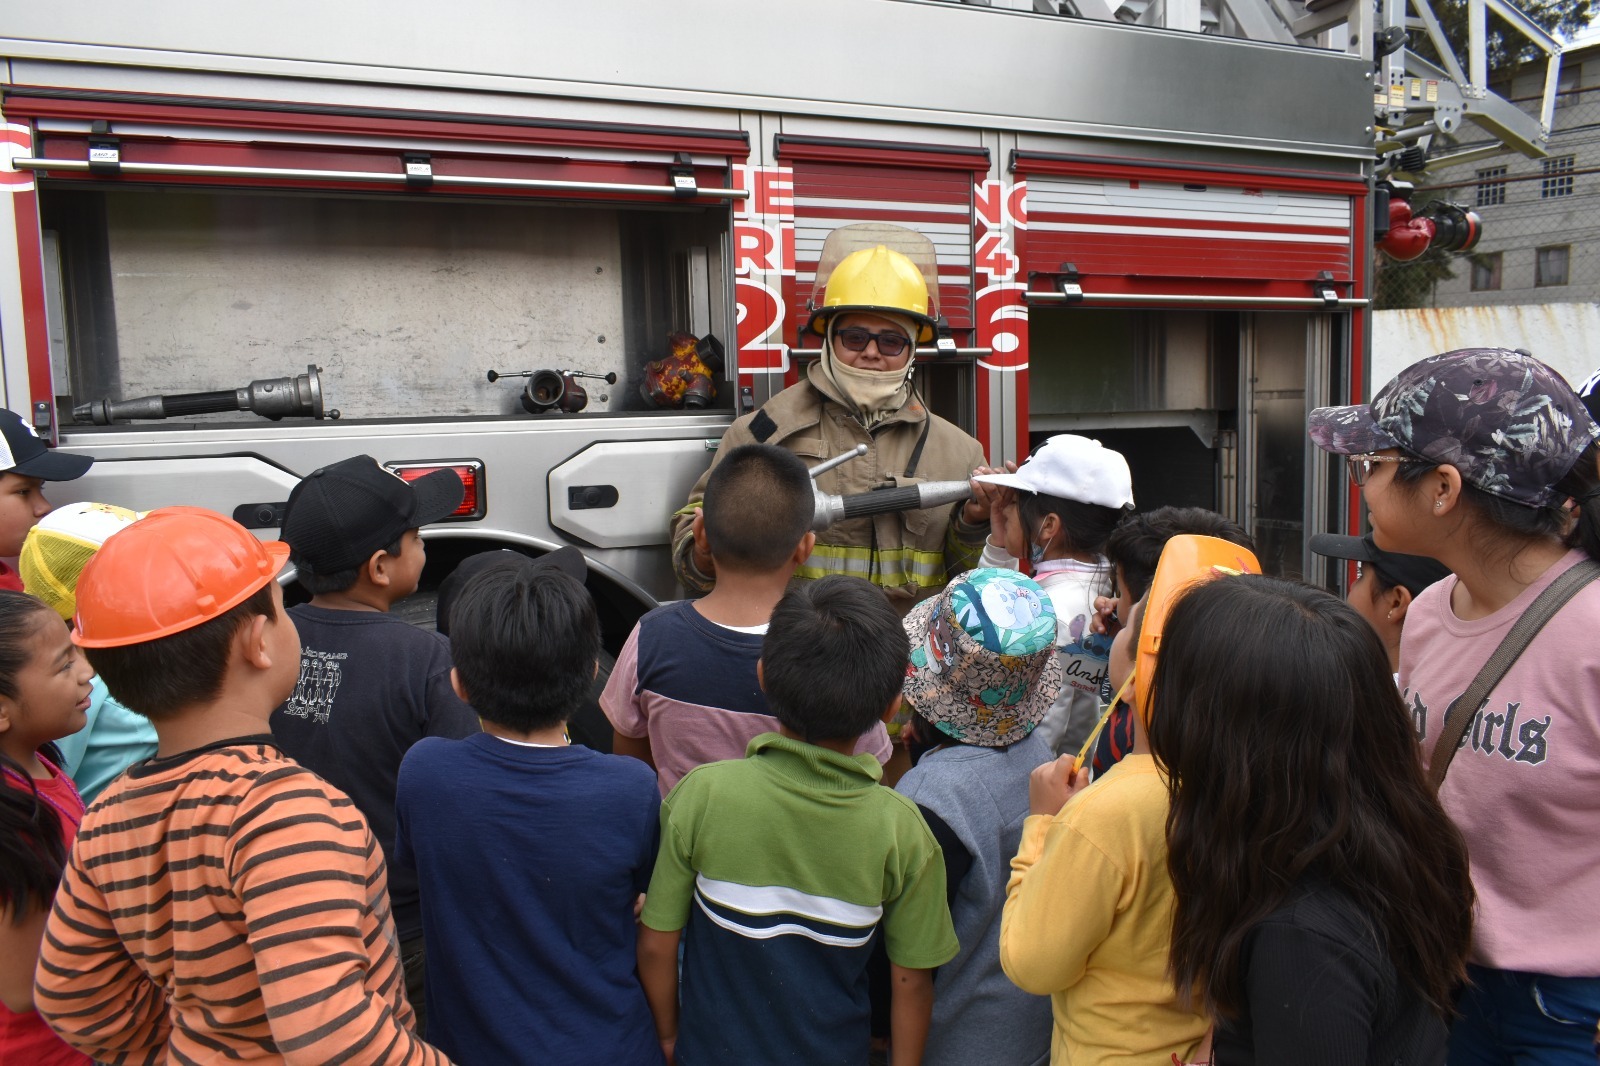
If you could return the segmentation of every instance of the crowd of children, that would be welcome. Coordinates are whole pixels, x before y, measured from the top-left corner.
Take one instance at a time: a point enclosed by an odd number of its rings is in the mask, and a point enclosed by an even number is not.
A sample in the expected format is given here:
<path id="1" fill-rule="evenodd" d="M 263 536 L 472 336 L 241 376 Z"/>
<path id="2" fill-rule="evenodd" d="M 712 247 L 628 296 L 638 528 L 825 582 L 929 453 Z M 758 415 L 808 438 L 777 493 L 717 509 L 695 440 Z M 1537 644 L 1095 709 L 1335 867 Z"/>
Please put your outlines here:
<path id="1" fill-rule="evenodd" d="M 461 567 L 440 594 L 437 634 L 387 613 L 417 588 L 425 557 L 418 529 L 456 508 L 462 485 L 447 471 L 407 484 L 361 455 L 310 473 L 291 494 L 280 542 L 263 542 L 226 517 L 181 505 L 142 514 L 90 503 L 51 513 L 39 486 L 85 472 L 0 410 L 0 551 L 21 560 L 0 584 L 0 1063 L 271 1061 L 300 1063 L 843 1064 L 1546 1063 L 1592 1061 L 1597 1017 L 1595 789 L 1600 753 L 1583 644 L 1600 595 L 1582 583 L 1600 570 L 1600 430 L 1564 380 L 1522 353 L 1476 349 L 1423 360 L 1362 405 L 1313 413 L 1312 440 L 1347 460 L 1373 516 L 1366 538 L 1313 537 L 1312 550 L 1361 567 L 1347 599 L 1261 573 L 1244 529 L 1194 507 L 1136 512 L 1128 463 L 1095 441 L 1067 434 L 1042 443 L 1019 468 L 974 471 L 993 520 L 981 562 L 902 615 L 876 587 L 855 577 L 794 581 L 811 549 L 812 484 L 798 457 L 763 443 L 728 450 L 709 478 L 691 533 L 718 576 L 713 592 L 653 610 L 632 631 L 599 700 L 615 755 L 572 743 L 571 721 L 591 710 L 602 640 L 580 553 L 488 553 Z M 1562 591 L 1525 656 L 1501 640 L 1548 604 Z M 286 610 L 278 575 L 288 562 L 311 600 Z"/>

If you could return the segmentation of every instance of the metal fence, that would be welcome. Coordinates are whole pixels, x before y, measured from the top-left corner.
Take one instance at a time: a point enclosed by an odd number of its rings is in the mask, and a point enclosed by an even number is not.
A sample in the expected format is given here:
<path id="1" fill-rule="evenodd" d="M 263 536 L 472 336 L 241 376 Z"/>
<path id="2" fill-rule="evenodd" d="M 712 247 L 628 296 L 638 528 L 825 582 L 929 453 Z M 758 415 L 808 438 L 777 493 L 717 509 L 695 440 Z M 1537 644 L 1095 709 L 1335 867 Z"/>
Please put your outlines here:
<path id="1" fill-rule="evenodd" d="M 1417 259 L 1402 263 L 1378 252 L 1374 288 L 1375 304 L 1379 309 L 1451 307 L 1586 302 L 1600 301 L 1600 84 L 1559 93 L 1548 158 L 1532 159 L 1510 152 L 1454 167 L 1432 166 L 1416 188 L 1412 203 L 1417 208 L 1430 199 L 1443 199 L 1475 210 L 1483 221 L 1483 235 L 1470 252 L 1442 253 L 1433 248 Z M 1490 142 L 1476 127 L 1469 126 L 1450 150 L 1470 149 Z M 1536 114 L 1538 99 L 1518 99 L 1519 106 Z"/>

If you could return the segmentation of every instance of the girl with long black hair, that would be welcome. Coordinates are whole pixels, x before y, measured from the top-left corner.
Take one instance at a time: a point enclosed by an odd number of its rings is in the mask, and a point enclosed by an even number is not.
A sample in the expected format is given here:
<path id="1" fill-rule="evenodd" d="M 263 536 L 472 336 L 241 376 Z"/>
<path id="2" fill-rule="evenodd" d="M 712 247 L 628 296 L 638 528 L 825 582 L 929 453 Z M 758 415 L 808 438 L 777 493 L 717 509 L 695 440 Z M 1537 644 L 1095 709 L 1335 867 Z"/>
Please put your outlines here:
<path id="1" fill-rule="evenodd" d="M 1176 898 L 1170 964 L 1179 995 L 1190 994 L 1217 1020 L 1214 1050 L 1217 1065 L 1294 1063 L 1301 1066 L 1442 1064 L 1453 997 L 1463 976 L 1471 932 L 1472 897 L 1465 842 L 1435 800 L 1416 758 L 1409 717 L 1391 678 L 1383 645 L 1372 627 L 1346 604 L 1321 590 L 1271 577 L 1223 577 L 1185 592 L 1169 614 L 1152 682 L 1149 746 L 1169 785 L 1168 863 Z"/>
<path id="2" fill-rule="evenodd" d="M 73 784 L 52 759 L 54 741 L 77 731 L 85 724 L 93 673 L 59 616 L 41 601 L 16 591 L 0 590 L 0 803 L 0 1062 L 47 1066 L 82 1066 L 90 1060 L 61 1041 L 33 1010 L 32 988 L 44 923 L 57 888 L 70 845 L 85 808 Z"/>

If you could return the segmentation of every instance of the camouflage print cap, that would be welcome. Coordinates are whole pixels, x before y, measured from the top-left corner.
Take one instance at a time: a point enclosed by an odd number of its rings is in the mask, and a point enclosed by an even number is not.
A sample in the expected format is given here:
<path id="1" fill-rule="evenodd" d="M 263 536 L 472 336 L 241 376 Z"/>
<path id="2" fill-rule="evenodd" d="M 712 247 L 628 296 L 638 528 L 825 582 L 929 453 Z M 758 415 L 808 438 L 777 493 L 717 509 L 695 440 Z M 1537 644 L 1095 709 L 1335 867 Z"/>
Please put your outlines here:
<path id="1" fill-rule="evenodd" d="M 1525 506 L 1542 507 L 1558 501 L 1554 487 L 1573 467 L 1581 454 L 1600 432 L 1580 398 L 1560 374 L 1525 352 L 1498 348 L 1470 348 L 1435 355 L 1412 364 L 1379 390 L 1370 404 L 1319 408 L 1310 413 L 1309 434 L 1318 447 L 1337 454 L 1356 455 L 1396 448 L 1426 461 L 1456 466 L 1466 482 L 1486 492 Z"/>
<path id="2" fill-rule="evenodd" d="M 1057 646 L 1057 622 L 1053 604 L 1045 591 L 1031 579 L 1011 569 L 982 568 L 956 577 L 939 596 L 916 605 L 903 621 L 912 648 L 903 693 L 906 701 L 946 736 L 969 745 L 1003 748 L 1028 736 L 1054 702 L 1063 684 Z"/>

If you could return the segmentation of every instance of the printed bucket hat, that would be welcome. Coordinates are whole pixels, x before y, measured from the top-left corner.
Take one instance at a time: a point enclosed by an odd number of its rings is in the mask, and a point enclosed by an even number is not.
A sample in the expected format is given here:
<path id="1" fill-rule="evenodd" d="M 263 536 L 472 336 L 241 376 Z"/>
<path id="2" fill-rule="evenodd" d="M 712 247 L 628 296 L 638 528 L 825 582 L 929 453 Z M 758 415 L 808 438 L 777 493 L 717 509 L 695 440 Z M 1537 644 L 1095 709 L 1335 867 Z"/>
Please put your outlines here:
<path id="1" fill-rule="evenodd" d="M 1047 593 L 1031 579 L 1010 569 L 984 568 L 956 577 L 938 597 L 920 603 L 904 618 L 912 649 L 903 691 L 905 699 L 944 735 L 967 744 L 1002 748 L 1025 738 L 1046 714 L 1062 687 L 1061 668 L 1056 650 L 1057 626 L 1055 611 Z"/>
<path id="2" fill-rule="evenodd" d="M 1335 454 L 1356 455 L 1396 448 L 1428 462 L 1454 465 L 1465 481 L 1486 492 L 1525 506 L 1542 507 L 1558 501 L 1554 486 L 1572 469 L 1581 453 L 1600 433 L 1578 395 L 1560 374 L 1522 350 L 1472 348 L 1446 352 L 1413 363 L 1380 389 L 1370 404 L 1318 408 L 1309 415 L 1309 436 L 1318 447 Z"/>

